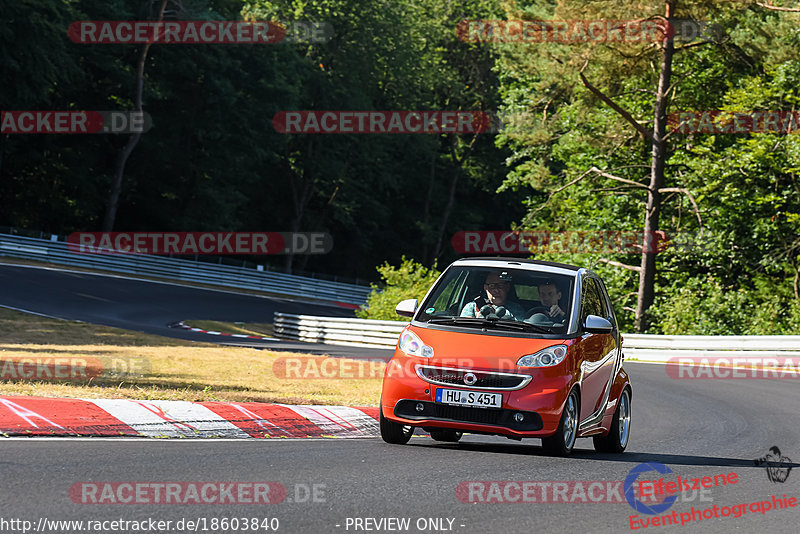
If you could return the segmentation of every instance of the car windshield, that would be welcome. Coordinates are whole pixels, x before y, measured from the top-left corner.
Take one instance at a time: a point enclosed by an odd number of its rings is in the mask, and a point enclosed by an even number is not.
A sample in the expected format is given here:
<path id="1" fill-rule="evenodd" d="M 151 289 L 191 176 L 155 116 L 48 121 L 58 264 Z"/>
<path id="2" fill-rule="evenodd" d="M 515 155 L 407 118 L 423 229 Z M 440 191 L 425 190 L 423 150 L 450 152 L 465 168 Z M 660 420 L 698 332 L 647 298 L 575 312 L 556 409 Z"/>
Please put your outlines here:
<path id="1" fill-rule="evenodd" d="M 568 326 L 575 277 L 536 270 L 460 266 L 450 268 L 437 282 L 434 289 L 421 305 L 421 311 L 415 320 L 435 324 L 517 331 L 547 333 L 564 333 Z"/>

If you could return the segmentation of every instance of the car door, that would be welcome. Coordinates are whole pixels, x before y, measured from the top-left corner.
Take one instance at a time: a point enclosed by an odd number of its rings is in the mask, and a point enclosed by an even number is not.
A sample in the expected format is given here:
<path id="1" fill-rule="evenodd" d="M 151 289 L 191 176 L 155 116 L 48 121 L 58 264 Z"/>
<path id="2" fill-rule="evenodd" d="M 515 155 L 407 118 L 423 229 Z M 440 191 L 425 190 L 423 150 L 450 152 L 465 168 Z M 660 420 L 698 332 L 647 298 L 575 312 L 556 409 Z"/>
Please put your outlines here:
<path id="1" fill-rule="evenodd" d="M 585 420 L 602 407 L 607 387 L 611 379 L 616 363 L 616 341 L 613 334 L 605 334 L 589 333 L 584 331 L 581 338 L 579 354 L 580 358 L 581 384 L 581 421 Z M 580 327 L 583 331 L 587 315 L 594 315 L 604 318 L 608 318 L 608 304 L 597 280 L 589 276 L 582 278 L 581 287 Z"/>

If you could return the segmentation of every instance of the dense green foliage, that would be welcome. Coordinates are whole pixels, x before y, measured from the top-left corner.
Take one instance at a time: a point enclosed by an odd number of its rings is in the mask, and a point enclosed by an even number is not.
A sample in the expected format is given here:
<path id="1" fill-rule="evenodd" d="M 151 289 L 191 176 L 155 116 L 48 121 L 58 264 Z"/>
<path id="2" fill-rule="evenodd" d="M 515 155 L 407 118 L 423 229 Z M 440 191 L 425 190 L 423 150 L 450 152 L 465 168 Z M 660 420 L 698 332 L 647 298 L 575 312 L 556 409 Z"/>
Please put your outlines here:
<path id="1" fill-rule="evenodd" d="M 440 274 L 436 269 L 435 265 L 430 269 L 410 259 L 403 257 L 400 265 L 396 268 L 386 263 L 377 269 L 381 277 L 381 285 L 373 285 L 373 289 L 365 305 L 355 313 L 359 318 L 386 320 L 408 320 L 395 313 L 395 307 L 400 301 L 415 298 L 421 302 L 424 296 Z"/>
<path id="2" fill-rule="evenodd" d="M 449 236 L 468 225 L 504 228 L 525 213 L 518 194 L 494 194 L 503 179 L 505 152 L 494 147 L 494 135 L 290 135 L 277 133 L 271 124 L 276 112 L 284 110 L 490 110 L 498 108 L 497 81 L 487 47 L 463 47 L 452 29 L 465 13 L 482 13 L 474 0 L 444 4 L 431 0 L 410 3 L 359 0 L 280 1 L 194 0 L 168 4 L 165 18 L 237 20 L 325 21 L 335 32 L 330 42 L 238 45 L 155 44 L 150 48 L 145 71 L 143 109 L 153 117 L 153 128 L 141 137 L 127 164 L 114 230 L 166 231 L 241 230 L 328 232 L 335 238 L 332 252 L 324 256 L 258 258 L 275 266 L 375 281 L 375 266 L 408 254 L 428 264 L 455 260 Z M 130 2 L 90 0 L 28 0 L 6 4 L 0 34 L 0 110 L 133 109 L 138 45 L 73 43 L 66 34 L 70 21 L 152 19 L 158 3 L 152 0 Z M 127 135 L 3 135 L 0 139 L 0 224 L 63 234 L 101 230 L 115 159 Z"/>
<path id="3" fill-rule="evenodd" d="M 334 250 L 326 256 L 268 257 L 273 266 L 377 281 L 375 268 L 387 290 L 370 298 L 368 316 L 395 320 L 394 307 L 399 300 L 423 296 L 436 270 L 458 257 L 448 243 L 455 231 L 519 228 L 557 230 L 642 230 L 646 189 L 651 154 L 649 145 L 628 122 L 584 86 L 580 72 L 648 129 L 653 127 L 653 97 L 659 69 L 658 43 L 483 43 L 459 41 L 454 30 L 461 19 L 638 19 L 664 15 L 664 1 L 630 3 L 587 0 L 411 0 L 402 3 L 377 0 L 189 0 L 168 5 L 167 19 L 317 20 L 331 23 L 335 35 L 329 42 L 268 45 L 153 45 L 145 69 L 144 108 L 154 120 L 128 160 L 115 230 L 193 231 L 208 230 L 324 231 L 334 235 Z M 661 208 L 660 229 L 696 247 L 671 248 L 658 256 L 652 332 L 707 334 L 800 333 L 800 137 L 796 134 L 674 134 L 670 135 L 665 174 L 669 189 Z M 151 19 L 159 2 L 152 0 L 26 0 L 6 3 L 0 28 L 1 109 L 133 109 L 137 45 L 79 45 L 66 38 L 72 20 Z M 710 30 L 692 42 L 677 42 L 668 110 L 772 111 L 800 109 L 800 13 L 769 10 L 750 1 L 715 2 L 678 0 L 675 18 L 706 21 Z M 122 135 L 1 135 L 0 140 L 0 224 L 61 233 L 100 230 L 116 157 L 127 138 Z M 288 135 L 275 132 L 271 118 L 280 110 L 497 110 L 506 121 L 499 135 Z M 541 254 L 537 257 L 595 268 L 609 286 L 625 330 L 632 328 L 639 274 L 618 264 L 639 266 L 639 254 Z M 594 166 L 628 183 L 588 172 Z"/>

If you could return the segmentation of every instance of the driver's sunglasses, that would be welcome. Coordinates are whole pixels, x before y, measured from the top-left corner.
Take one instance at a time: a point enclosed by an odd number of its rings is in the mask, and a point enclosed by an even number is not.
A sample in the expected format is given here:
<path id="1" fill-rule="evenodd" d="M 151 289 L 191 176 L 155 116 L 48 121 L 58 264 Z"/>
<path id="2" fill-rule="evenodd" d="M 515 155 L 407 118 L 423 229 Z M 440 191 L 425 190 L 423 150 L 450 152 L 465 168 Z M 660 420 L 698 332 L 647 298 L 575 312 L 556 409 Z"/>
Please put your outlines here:
<path id="1" fill-rule="evenodd" d="M 485 284 L 485 286 L 489 289 L 502 289 L 508 287 L 508 283 L 506 282 L 500 282 L 502 283 L 497 283 Z"/>

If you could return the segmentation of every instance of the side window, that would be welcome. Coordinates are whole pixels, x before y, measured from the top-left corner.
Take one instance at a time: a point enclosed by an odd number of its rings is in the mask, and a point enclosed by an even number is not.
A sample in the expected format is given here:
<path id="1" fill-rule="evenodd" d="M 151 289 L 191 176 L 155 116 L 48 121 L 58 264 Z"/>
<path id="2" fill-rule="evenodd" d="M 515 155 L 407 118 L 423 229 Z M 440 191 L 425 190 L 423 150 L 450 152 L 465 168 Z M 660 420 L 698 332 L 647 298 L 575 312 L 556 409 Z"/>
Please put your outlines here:
<path id="1" fill-rule="evenodd" d="M 461 273 L 459 276 L 452 278 L 442 290 L 436 299 L 433 305 L 437 311 L 443 311 L 447 310 L 456 303 L 457 304 L 460 291 L 462 289 L 465 277 L 465 273 Z"/>
<path id="2" fill-rule="evenodd" d="M 594 279 L 590 278 L 583 278 L 582 283 L 581 308 L 581 323 L 583 323 L 588 315 L 596 315 L 604 318 L 608 315 L 605 308 L 603 299 Z"/>
<path id="3" fill-rule="evenodd" d="M 605 312 L 606 313 L 602 316 L 610 320 L 614 326 L 615 324 L 615 314 L 608 295 L 608 291 L 603 282 L 597 282 L 604 305 Z"/>

